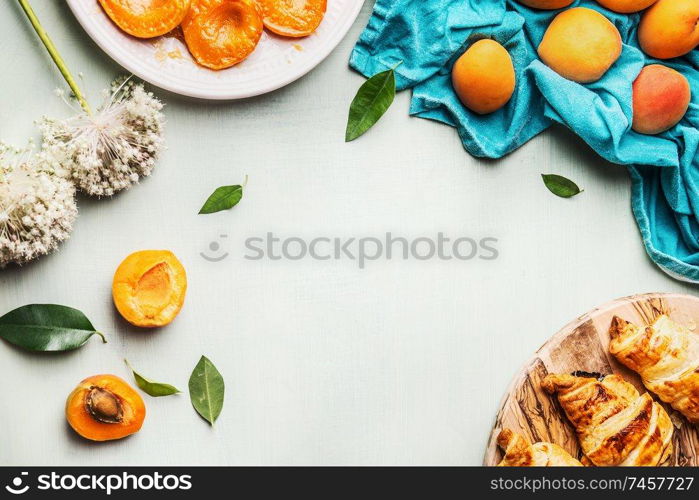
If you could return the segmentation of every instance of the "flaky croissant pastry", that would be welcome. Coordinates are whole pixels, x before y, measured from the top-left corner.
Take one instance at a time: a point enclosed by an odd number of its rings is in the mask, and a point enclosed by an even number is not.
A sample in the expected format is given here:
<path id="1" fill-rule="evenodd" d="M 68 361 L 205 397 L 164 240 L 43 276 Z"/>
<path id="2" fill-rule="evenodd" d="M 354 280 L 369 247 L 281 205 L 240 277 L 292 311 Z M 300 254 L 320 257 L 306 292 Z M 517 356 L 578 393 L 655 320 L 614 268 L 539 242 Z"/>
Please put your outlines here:
<path id="1" fill-rule="evenodd" d="M 542 381 L 542 388 L 550 394 L 557 394 L 560 404 L 574 427 L 584 454 L 591 463 L 598 466 L 660 466 L 672 452 L 672 440 L 673 428 L 670 418 L 660 404 L 656 403 L 647 392 L 640 396 L 635 387 L 618 375 L 610 375 L 600 379 L 587 373 L 582 376 L 549 374 Z"/>
<path id="2" fill-rule="evenodd" d="M 689 421 L 695 424 L 699 423 L 699 335 L 673 322 L 663 314 L 655 320 L 653 324 L 643 329 L 618 317 L 613 318 L 610 330 L 610 353 L 623 364 L 640 375 L 645 386 L 662 400 L 684 415 Z"/>
<path id="3" fill-rule="evenodd" d="M 497 441 L 498 445 L 502 448 L 505 453 L 503 459 L 497 466 L 531 467 L 538 466 L 582 466 L 582 464 L 561 447 L 553 443 L 541 442 L 532 444 L 524 437 L 508 429 L 503 429 L 498 436 Z"/>

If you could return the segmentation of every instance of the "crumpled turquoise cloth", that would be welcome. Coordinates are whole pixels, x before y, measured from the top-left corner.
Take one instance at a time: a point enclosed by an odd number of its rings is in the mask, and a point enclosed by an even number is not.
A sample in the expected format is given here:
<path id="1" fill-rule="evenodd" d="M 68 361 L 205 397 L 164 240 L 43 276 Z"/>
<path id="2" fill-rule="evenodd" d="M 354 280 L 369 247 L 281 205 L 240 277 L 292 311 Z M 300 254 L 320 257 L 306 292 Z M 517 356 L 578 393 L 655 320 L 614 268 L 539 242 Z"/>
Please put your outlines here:
<path id="1" fill-rule="evenodd" d="M 640 14 L 624 15 L 607 10 L 592 0 L 576 0 L 571 7 L 584 6 L 600 11 L 617 26 L 624 42 L 621 57 L 600 81 L 583 85 L 564 79 L 538 60 L 536 50 L 549 23 L 558 12 L 530 9 L 513 0 L 377 0 L 372 17 L 351 54 L 350 66 L 367 77 L 400 64 L 395 70 L 398 90 L 412 88 L 411 115 L 440 121 L 456 128 L 466 150 L 474 156 L 499 158 L 514 150 L 554 123 L 560 123 L 572 130 L 607 160 L 628 166 L 632 180 L 632 207 L 648 254 L 664 270 L 676 278 L 699 283 L 699 169 L 699 55 L 696 50 L 683 58 L 661 61 L 650 59 L 639 48 L 636 33 Z M 475 41 L 482 38 L 494 38 L 508 50 L 515 65 L 518 82 L 513 97 L 503 109 L 486 116 L 471 113 L 460 103 L 451 86 L 450 71 L 455 60 Z M 632 130 L 632 83 L 644 65 L 657 62 L 676 68 L 689 79 L 693 95 L 689 110 L 682 122 L 669 131 L 657 136 L 640 135 Z"/>

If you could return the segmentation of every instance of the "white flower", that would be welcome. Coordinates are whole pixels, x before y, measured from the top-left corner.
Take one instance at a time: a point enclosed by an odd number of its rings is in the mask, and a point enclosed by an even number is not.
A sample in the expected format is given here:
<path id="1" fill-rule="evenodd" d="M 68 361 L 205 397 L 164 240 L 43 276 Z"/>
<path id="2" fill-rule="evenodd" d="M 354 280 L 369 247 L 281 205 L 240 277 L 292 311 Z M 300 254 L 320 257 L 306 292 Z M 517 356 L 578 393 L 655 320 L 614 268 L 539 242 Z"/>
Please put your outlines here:
<path id="1" fill-rule="evenodd" d="M 104 104 L 94 116 L 83 111 L 68 120 L 44 119 L 41 125 L 43 134 L 42 157 L 58 173 L 69 176 L 80 190 L 93 196 L 110 196 L 130 186 L 141 178 L 150 174 L 163 147 L 162 131 L 163 127 L 162 103 L 140 84 L 121 79 L 114 82 Z"/>
<path id="2" fill-rule="evenodd" d="M 32 155 L 31 149 L 15 150 L 4 144 L 0 144 L 0 269 L 11 263 L 22 264 L 54 250 L 60 242 L 68 238 L 77 214 L 77 208 L 75 200 L 75 187 L 69 181 L 58 176 Z"/>

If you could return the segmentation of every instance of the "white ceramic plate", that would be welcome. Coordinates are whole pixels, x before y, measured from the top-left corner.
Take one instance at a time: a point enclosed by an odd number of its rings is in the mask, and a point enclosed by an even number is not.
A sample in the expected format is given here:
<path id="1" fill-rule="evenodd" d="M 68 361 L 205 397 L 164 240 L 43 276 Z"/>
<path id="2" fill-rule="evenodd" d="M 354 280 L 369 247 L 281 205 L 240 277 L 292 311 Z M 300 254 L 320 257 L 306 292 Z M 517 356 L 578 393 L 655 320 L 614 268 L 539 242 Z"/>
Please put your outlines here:
<path id="1" fill-rule="evenodd" d="M 219 71 L 210 70 L 196 64 L 183 43 L 174 37 L 161 37 L 149 40 L 137 39 L 126 34 L 113 24 L 96 0 L 66 0 L 69 6 L 79 22 L 94 41 L 112 58 L 130 72 L 152 84 L 175 93 L 198 98 L 223 100 L 245 98 L 272 91 L 288 84 L 306 74 L 330 54 L 347 32 L 360 12 L 364 0 L 328 0 L 327 12 L 316 32 L 306 38 L 296 39 L 279 37 L 265 31 L 256 49 L 246 60 L 231 68 Z"/>

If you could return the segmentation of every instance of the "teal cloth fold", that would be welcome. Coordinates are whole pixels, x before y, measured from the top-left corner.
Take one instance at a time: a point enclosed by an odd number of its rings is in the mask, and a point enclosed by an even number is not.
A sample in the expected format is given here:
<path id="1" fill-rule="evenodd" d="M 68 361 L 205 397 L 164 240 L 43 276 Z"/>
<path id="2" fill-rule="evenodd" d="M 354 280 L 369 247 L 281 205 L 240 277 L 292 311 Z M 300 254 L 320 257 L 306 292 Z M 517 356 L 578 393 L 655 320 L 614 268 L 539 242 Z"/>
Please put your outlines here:
<path id="1" fill-rule="evenodd" d="M 620 58 L 598 82 L 582 85 L 565 79 L 539 61 L 536 50 L 548 25 L 559 11 L 545 11 L 528 8 L 513 0 L 377 0 L 370 20 L 351 54 L 350 66 L 367 77 L 396 66 L 396 85 L 399 90 L 412 89 L 410 114 L 445 123 L 456 128 L 466 150 L 474 156 L 500 159 L 555 123 L 563 124 L 578 135 L 605 159 L 628 167 L 632 182 L 632 208 L 648 254 L 662 269 L 675 278 L 699 283 L 699 154 L 699 56 L 695 50 L 685 57 L 662 61 L 652 60 L 638 48 L 637 31 L 640 14 L 618 14 L 605 9 L 593 0 L 576 0 L 571 7 L 581 6 L 598 10 L 620 30 L 624 46 Z M 450 77 L 452 64 L 471 44 L 482 38 L 493 38 L 511 53 L 517 76 L 516 89 L 510 102 L 504 108 L 482 117 L 467 110 L 453 92 Z M 656 136 L 638 134 L 632 130 L 632 83 L 645 64 L 661 63 L 672 67 L 686 76 L 692 89 L 692 103 L 682 122 L 667 132 Z"/>

